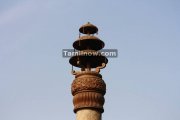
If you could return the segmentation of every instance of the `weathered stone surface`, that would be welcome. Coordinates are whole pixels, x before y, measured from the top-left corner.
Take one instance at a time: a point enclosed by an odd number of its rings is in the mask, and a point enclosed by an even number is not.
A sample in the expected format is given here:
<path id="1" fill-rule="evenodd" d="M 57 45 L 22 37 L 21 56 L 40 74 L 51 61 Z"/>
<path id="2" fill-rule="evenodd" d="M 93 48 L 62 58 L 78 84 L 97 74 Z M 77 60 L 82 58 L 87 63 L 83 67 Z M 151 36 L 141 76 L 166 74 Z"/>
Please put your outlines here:
<path id="1" fill-rule="evenodd" d="M 84 110 L 79 110 L 76 114 L 76 120 L 101 120 L 101 113 L 98 112 L 94 110 L 88 109 L 82 109 Z"/>
<path id="2" fill-rule="evenodd" d="M 101 78 L 97 77 L 84 77 L 80 78 L 77 78 L 73 81 L 71 89 L 73 95 L 77 94 L 78 92 L 87 91 L 94 91 L 102 93 L 104 95 L 106 91 L 106 85 L 105 83 Z"/>
<path id="3" fill-rule="evenodd" d="M 103 114 L 104 111 L 103 106 L 105 101 L 104 99 L 104 95 L 106 91 L 106 85 L 104 81 L 102 80 L 102 76 L 98 73 L 93 72 L 89 71 L 88 73 L 88 71 L 81 73 L 77 74 L 75 79 L 72 84 L 71 89 L 72 95 L 74 96 L 73 98 L 74 110 L 75 114 L 78 110 L 84 109 L 88 109 L 87 108 L 96 110 Z"/>
<path id="4" fill-rule="evenodd" d="M 73 98 L 74 110 L 74 112 L 76 112 L 80 109 L 88 108 L 93 109 L 95 109 L 102 113 L 104 110 L 103 111 L 104 100 L 105 102 L 103 95 L 99 93 L 93 92 L 84 92 L 76 94 Z"/>

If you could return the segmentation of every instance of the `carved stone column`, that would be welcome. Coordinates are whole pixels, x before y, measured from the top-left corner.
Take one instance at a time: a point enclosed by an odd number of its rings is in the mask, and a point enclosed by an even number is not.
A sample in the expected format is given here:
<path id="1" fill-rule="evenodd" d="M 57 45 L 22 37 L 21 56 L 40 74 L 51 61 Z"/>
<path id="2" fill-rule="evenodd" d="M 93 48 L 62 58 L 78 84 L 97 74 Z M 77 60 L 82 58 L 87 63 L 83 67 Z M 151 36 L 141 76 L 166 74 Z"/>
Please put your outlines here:
<path id="1" fill-rule="evenodd" d="M 84 34 L 87 34 L 87 36 L 78 37 L 80 38 L 72 44 L 75 49 L 80 51 L 80 54 L 73 56 L 70 60 L 70 64 L 77 67 L 81 68 L 81 70 L 80 71 L 76 71 L 72 70 L 72 74 L 75 75 L 75 79 L 73 81 L 71 86 L 71 90 L 73 97 L 74 111 L 76 114 L 76 120 L 101 120 L 101 115 L 104 111 L 104 110 L 103 106 L 105 101 L 104 96 L 106 92 L 106 85 L 102 78 L 101 74 L 99 73 L 101 69 L 105 67 L 108 61 L 106 57 L 99 54 L 98 50 L 102 49 L 104 46 L 104 42 L 102 41 L 98 38 L 91 34 L 97 33 L 98 30 L 97 27 L 89 23 L 80 28 L 79 31 Z M 87 52 L 91 53 L 91 57 L 86 54 Z M 96 56 L 92 54 L 94 53 L 92 52 L 97 52 Z"/>

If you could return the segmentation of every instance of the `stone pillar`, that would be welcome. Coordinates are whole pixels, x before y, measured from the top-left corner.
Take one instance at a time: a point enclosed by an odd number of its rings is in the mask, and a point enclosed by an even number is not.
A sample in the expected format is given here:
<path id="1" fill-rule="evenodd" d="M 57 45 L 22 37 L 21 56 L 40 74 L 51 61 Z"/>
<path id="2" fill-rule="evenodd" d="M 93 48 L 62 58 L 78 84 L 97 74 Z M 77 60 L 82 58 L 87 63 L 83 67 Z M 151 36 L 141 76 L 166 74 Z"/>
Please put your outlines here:
<path id="1" fill-rule="evenodd" d="M 73 97 L 74 111 L 76 114 L 76 120 L 101 120 L 101 115 L 104 111 L 104 110 L 103 106 L 105 101 L 104 96 L 106 92 L 106 85 L 102 78 L 101 74 L 100 73 L 100 69 L 102 69 L 107 66 L 105 65 L 108 63 L 108 59 L 99 52 L 104 46 L 104 42 L 94 35 L 98 33 L 98 28 L 95 26 L 89 23 L 86 24 L 80 27 L 79 32 L 85 35 L 81 36 L 79 33 L 79 37 L 73 44 L 74 50 L 75 51 L 79 53 L 71 57 L 69 61 L 72 66 L 72 74 L 75 75 L 75 79 L 73 81 L 71 86 L 71 90 Z M 80 68 L 80 70 L 78 71 L 73 70 L 73 66 Z"/>

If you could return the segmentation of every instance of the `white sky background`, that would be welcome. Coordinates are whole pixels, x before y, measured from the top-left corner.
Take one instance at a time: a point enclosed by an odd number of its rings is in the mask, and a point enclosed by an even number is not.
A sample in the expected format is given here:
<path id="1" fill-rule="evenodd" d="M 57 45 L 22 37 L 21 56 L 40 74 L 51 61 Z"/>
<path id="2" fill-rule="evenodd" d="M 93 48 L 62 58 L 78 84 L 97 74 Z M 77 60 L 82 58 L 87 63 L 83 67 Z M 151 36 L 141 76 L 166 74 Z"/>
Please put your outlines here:
<path id="1" fill-rule="evenodd" d="M 74 41 L 78 36 L 78 30 L 81 25 L 89 21 L 99 27 L 99 32 L 98 36 L 106 43 L 105 48 L 118 49 L 119 53 L 118 58 L 111 58 L 106 68 L 101 71 L 107 86 L 106 102 L 104 107 L 103 120 L 108 120 L 112 119 L 121 120 L 180 120 L 180 113 L 180 48 L 180 2 L 176 0 L 121 0 L 117 1 L 113 0 L 109 1 L 105 0 L 93 0 L 89 1 L 85 0 L 1 0 L 0 3 L 0 120 L 71 120 L 76 118 L 73 112 L 72 98 L 70 88 L 74 76 L 70 75 L 71 67 L 67 58 L 62 58 L 61 50 L 71 48 Z"/>

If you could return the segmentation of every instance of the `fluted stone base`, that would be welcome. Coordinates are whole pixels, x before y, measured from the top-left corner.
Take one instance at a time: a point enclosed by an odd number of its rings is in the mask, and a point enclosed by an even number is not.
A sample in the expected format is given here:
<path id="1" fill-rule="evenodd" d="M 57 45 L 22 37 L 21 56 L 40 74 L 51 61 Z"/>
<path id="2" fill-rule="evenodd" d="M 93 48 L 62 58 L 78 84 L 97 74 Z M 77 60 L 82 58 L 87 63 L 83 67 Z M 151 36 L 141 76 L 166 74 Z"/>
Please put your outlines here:
<path id="1" fill-rule="evenodd" d="M 87 109 L 84 109 L 77 111 L 76 116 L 76 120 L 101 120 L 101 113 L 95 110 Z"/>

